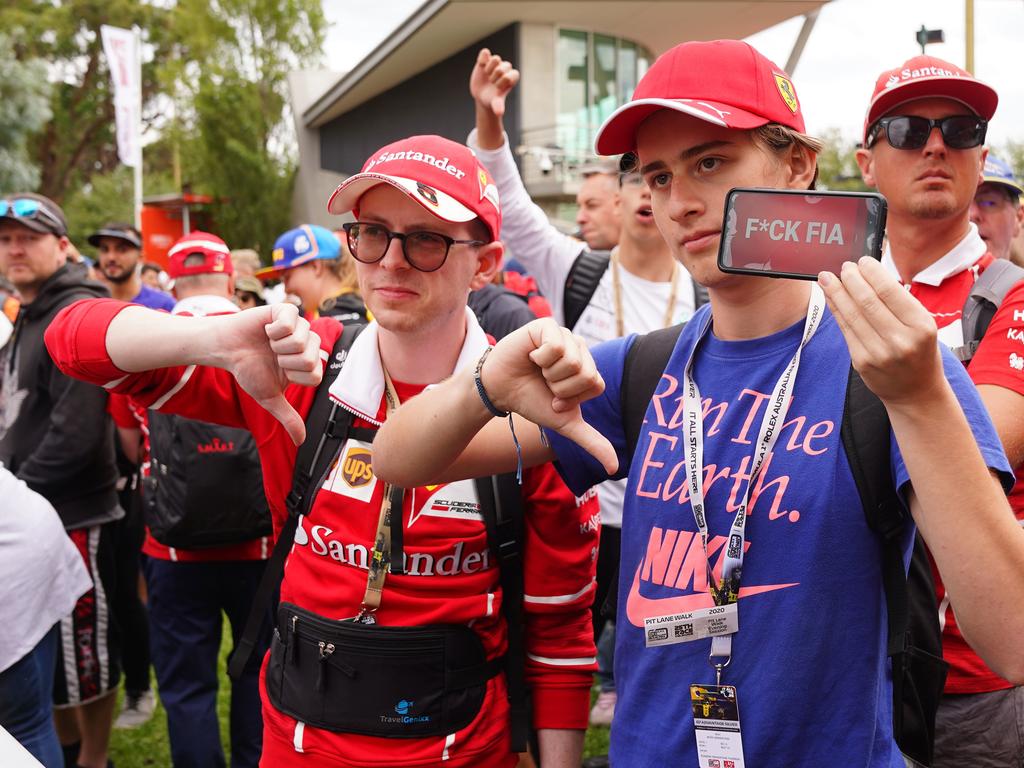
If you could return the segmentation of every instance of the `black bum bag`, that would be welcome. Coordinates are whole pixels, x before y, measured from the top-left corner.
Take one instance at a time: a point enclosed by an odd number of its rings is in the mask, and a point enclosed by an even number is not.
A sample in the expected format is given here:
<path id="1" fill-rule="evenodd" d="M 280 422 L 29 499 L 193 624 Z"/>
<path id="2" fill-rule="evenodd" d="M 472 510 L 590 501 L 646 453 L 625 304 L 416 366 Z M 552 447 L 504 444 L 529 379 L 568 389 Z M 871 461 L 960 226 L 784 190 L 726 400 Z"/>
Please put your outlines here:
<path id="1" fill-rule="evenodd" d="M 328 619 L 288 603 L 280 604 L 266 678 L 269 699 L 277 709 L 309 725 L 337 732 L 396 738 L 413 738 L 448 735 L 468 726 L 479 713 L 488 681 L 502 670 L 503 658 L 487 661 L 479 636 L 469 627 L 443 624 L 412 627 L 391 627 Z"/>

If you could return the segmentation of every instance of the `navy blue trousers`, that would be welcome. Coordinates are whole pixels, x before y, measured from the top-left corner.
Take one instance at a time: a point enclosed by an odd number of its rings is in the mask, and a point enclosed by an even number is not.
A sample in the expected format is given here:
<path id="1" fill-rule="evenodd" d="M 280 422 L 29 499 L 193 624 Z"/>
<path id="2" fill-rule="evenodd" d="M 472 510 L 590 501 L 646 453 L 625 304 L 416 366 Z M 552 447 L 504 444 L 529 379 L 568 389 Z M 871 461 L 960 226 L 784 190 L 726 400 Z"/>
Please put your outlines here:
<path id="1" fill-rule="evenodd" d="M 265 561 L 173 562 L 149 557 L 143 563 L 148 588 L 151 654 L 161 701 L 166 711 L 172 760 L 175 768 L 205 768 L 225 766 L 217 716 L 218 662 L 223 623 L 222 612 L 229 617 L 234 645 L 238 643 L 265 565 Z M 232 768 L 257 768 L 263 739 L 258 679 L 260 666 L 270 641 L 271 623 L 268 610 L 259 641 L 240 680 L 231 682 L 230 735 Z"/>
<path id="2" fill-rule="evenodd" d="M 36 647 L 0 674 L 0 724 L 31 754 L 47 768 L 63 768 L 64 763 L 63 756 L 54 725 L 52 712 L 53 688 L 58 632 L 55 626 L 43 638 Z"/>

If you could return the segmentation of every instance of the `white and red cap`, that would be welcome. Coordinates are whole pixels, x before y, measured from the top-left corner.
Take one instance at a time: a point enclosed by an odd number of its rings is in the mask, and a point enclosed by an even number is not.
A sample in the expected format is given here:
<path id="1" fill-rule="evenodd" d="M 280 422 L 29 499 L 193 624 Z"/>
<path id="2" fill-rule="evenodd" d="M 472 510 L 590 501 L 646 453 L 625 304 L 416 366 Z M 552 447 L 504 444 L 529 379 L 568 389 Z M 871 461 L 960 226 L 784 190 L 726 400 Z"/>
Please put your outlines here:
<path id="1" fill-rule="evenodd" d="M 734 40 L 719 40 L 707 42 L 688 42 L 675 46 L 657 59 L 637 85 L 632 100 L 615 111 L 599 129 L 595 142 L 596 152 L 603 156 L 635 151 L 637 129 L 651 114 L 662 109 L 671 109 L 723 127 L 742 130 L 750 130 L 769 123 L 778 123 L 804 133 L 805 127 L 795 87 L 786 72 L 747 43 Z"/>
<path id="2" fill-rule="evenodd" d="M 879 120 L 897 107 L 910 101 L 929 97 L 946 98 L 961 102 L 973 112 L 986 120 L 990 120 L 995 113 L 998 102 L 998 95 L 992 87 L 976 79 L 968 72 L 947 61 L 932 56 L 920 55 L 908 60 L 899 67 L 881 73 L 876 81 L 870 104 L 865 118 L 863 138 L 866 144 L 868 131 Z"/>
<path id="3" fill-rule="evenodd" d="M 233 267 L 228 247 L 222 239 L 212 234 L 196 230 L 185 235 L 172 245 L 168 252 L 168 276 L 173 279 L 188 276 L 206 274 L 233 274 Z M 195 255 L 200 255 L 204 257 L 202 261 L 195 259 L 186 266 L 186 260 Z"/>
<path id="4" fill-rule="evenodd" d="M 401 191 L 433 215 L 445 221 L 459 223 L 480 219 L 490 231 L 492 240 L 498 240 L 501 227 L 501 213 L 497 187 L 492 177 L 468 147 L 436 135 L 425 135 L 406 138 L 381 148 L 366 161 L 360 173 L 353 175 L 339 185 L 328 202 L 328 211 L 334 215 L 358 210 L 360 198 L 373 187 L 386 183 Z"/>

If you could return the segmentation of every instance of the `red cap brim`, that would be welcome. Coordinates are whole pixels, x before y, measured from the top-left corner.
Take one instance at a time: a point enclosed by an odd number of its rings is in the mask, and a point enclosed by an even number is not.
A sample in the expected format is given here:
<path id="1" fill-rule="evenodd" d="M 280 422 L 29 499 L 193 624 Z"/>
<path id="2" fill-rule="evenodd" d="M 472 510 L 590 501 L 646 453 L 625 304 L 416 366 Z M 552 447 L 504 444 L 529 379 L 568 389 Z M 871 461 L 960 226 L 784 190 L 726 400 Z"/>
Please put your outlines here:
<path id="1" fill-rule="evenodd" d="M 434 216 L 448 222 L 461 223 L 477 219 L 478 215 L 453 197 L 439 189 L 423 185 L 414 179 L 369 172 L 354 175 L 340 184 L 332 195 L 328 202 L 328 212 L 332 214 L 342 214 L 355 210 L 362 196 L 371 189 L 383 183 L 388 184 L 402 192 Z M 435 200 L 428 199 L 420 189 L 427 189 L 433 196 Z"/>
<path id="2" fill-rule="evenodd" d="M 663 109 L 670 109 L 710 123 L 733 129 L 748 130 L 764 125 L 769 121 L 763 116 L 719 102 L 709 100 L 646 98 L 629 102 L 613 112 L 600 128 L 595 139 L 595 149 L 598 155 L 613 155 L 636 151 L 636 134 L 641 124 L 654 113 Z"/>

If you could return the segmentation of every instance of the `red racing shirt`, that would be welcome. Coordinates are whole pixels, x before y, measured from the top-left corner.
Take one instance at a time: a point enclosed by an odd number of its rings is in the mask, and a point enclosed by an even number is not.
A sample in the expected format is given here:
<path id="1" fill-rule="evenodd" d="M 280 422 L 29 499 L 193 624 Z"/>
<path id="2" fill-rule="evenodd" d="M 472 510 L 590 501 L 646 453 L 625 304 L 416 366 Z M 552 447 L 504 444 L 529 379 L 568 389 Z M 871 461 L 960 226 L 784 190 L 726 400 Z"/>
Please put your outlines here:
<path id="1" fill-rule="evenodd" d="M 954 249 L 913 278 L 908 290 L 931 312 L 938 328 L 940 341 L 953 348 L 963 346 L 962 308 L 976 279 L 994 260 L 972 224 L 969 233 Z M 1014 287 L 1005 297 L 967 369 L 974 383 L 1000 386 L 1024 395 L 1024 282 Z M 942 628 L 943 656 L 950 666 L 944 691 L 950 694 L 966 694 L 988 692 L 1010 688 L 1012 684 L 994 673 L 964 640 L 956 621 L 955 606 L 951 606 L 940 575 L 933 561 L 932 566 L 939 603 L 939 617 Z M 1016 483 L 1010 495 L 1010 503 L 1016 518 L 1024 523 L 1024 466 L 1015 467 Z M 896 274 L 895 265 L 886 251 L 882 263 Z M 965 510 L 965 525 L 970 525 L 969 510 Z"/>
<path id="2" fill-rule="evenodd" d="M 535 728 L 586 728 L 592 672 L 597 669 L 590 617 L 599 529 L 599 513 L 593 493 L 577 500 L 548 463 L 525 472 L 524 608 L 528 682 L 531 687 Z M 490 554 L 472 480 L 406 490 L 403 510 L 405 574 L 388 574 L 377 619 L 382 625 L 467 624 L 478 633 L 490 659 L 503 655 L 507 643 L 498 570 Z M 135 401 L 185 416 L 248 428 L 255 436 L 264 470 L 265 489 L 278 532 L 286 517 L 285 499 L 291 485 L 296 449 L 281 425 L 241 389 L 230 374 L 218 369 L 193 366 L 127 374 L 115 367 L 106 352 L 105 335 L 111 320 L 127 305 L 110 300 L 76 302 L 59 315 L 47 331 L 47 345 L 58 366 L 68 374 L 131 396 Z M 350 439 L 297 531 L 281 587 L 281 598 L 332 619 L 350 618 L 358 612 L 366 587 L 368 565 L 385 485 L 374 477 L 368 461 L 345 461 L 366 456 L 371 447 Z M 443 738 L 389 739 L 329 732 L 300 723 L 272 706 L 262 685 L 265 730 L 263 765 L 294 764 L 302 752 L 301 765 L 378 768 L 382 765 L 514 766 L 518 759 L 510 750 L 505 682 L 502 675 L 490 680 L 481 712 L 467 728 Z M 377 350 L 377 326 L 373 322 L 356 338 L 330 395 L 356 416 L 354 426 L 378 426 L 385 418 L 383 372 Z M 476 361 L 488 341 L 467 309 L 467 335 L 457 368 Z M 321 357 L 327 362 L 342 326 L 327 317 L 312 324 L 321 339 Z M 284 394 L 303 418 L 312 406 L 315 389 L 293 385 Z M 394 382 L 401 400 L 423 388 Z"/>

